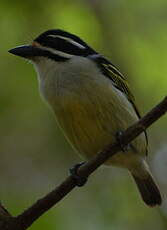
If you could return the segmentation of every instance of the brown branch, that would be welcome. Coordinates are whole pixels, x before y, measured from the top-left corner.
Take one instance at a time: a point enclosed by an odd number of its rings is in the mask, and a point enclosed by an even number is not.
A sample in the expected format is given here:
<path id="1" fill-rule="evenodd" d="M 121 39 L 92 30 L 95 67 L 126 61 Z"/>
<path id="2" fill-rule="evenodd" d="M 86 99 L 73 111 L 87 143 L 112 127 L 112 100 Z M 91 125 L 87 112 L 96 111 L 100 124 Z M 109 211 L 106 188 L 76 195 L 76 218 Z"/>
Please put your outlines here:
<path id="1" fill-rule="evenodd" d="M 3 229 L 3 226 L 7 224 L 8 225 L 10 221 L 12 218 L 12 217 L 5 207 L 3 206 L 1 202 L 0 203 L 0 229 Z"/>
<path id="2" fill-rule="evenodd" d="M 16 217 L 9 217 L 8 221 L 4 221 L 3 228 L 0 224 L 0 230 L 24 230 L 28 228 L 36 220 L 44 213 L 56 204 L 68 194 L 76 185 L 74 180 L 70 175 L 67 179 L 58 186 L 51 192 L 41 199 L 39 200 L 29 208 L 22 213 Z M 125 146 L 134 139 L 151 125 L 163 115 L 167 110 L 167 96 L 162 101 L 142 118 L 136 123 L 130 127 L 125 131 L 121 137 L 121 142 Z M 98 154 L 93 158 L 79 168 L 78 172 L 79 176 L 87 177 L 93 172 L 102 164 L 108 159 L 122 149 L 118 142 L 116 142 L 108 146 L 104 150 L 104 151 Z"/>

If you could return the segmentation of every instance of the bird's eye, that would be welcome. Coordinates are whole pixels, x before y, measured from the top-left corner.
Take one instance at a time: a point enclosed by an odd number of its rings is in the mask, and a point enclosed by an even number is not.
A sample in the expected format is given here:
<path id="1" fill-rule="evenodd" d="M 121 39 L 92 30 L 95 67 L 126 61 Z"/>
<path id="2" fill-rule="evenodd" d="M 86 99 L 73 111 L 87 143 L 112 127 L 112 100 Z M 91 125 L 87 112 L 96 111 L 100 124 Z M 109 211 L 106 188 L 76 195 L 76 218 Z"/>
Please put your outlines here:
<path id="1" fill-rule="evenodd" d="M 35 41 L 36 41 L 44 47 L 49 48 L 50 48 L 56 51 L 60 51 L 68 54 L 82 56 L 86 56 L 87 54 L 87 47 L 86 47 L 78 42 L 77 42 L 70 38 L 64 36 L 58 35 L 50 35 L 52 34 L 45 36 L 37 38 Z"/>

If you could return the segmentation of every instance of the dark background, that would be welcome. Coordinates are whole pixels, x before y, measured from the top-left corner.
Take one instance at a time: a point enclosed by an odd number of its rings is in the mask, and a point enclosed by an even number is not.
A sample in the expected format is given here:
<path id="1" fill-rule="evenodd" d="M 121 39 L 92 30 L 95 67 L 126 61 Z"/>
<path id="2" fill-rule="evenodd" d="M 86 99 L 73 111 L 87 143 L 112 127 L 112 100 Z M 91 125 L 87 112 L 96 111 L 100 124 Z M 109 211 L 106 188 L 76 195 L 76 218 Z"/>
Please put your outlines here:
<path id="1" fill-rule="evenodd" d="M 141 0 L 80 0 L 68 1 L 59 0 L 51 1 L 33 0 L 25 1 L 17 0 L 13 1 L 1 0 L 0 11 L 0 131 L 0 198 L 15 216 L 39 198 L 51 190 L 67 176 L 69 168 L 81 159 L 73 151 L 58 128 L 53 114 L 39 96 L 37 78 L 32 65 L 20 58 L 11 55 L 7 51 L 16 46 L 31 42 L 33 38 L 48 29 L 59 28 L 67 30 L 80 36 L 93 47 L 111 60 L 121 71 L 127 77 L 141 113 L 145 113 L 161 100 L 166 95 L 167 74 L 167 0 Z M 85 187 L 76 189 L 55 207 L 37 221 L 30 229 L 35 230 L 47 229 L 52 230 L 94 229 L 99 230 L 139 230 L 154 229 L 163 230 L 167 229 L 167 202 L 165 196 L 167 192 L 167 146 L 166 142 L 167 134 L 167 120 L 165 116 L 148 130 L 149 142 L 149 161 L 152 171 L 158 182 L 164 197 L 163 205 L 159 208 L 149 208 L 144 205 L 128 172 L 122 169 L 102 167 L 94 173 Z"/>

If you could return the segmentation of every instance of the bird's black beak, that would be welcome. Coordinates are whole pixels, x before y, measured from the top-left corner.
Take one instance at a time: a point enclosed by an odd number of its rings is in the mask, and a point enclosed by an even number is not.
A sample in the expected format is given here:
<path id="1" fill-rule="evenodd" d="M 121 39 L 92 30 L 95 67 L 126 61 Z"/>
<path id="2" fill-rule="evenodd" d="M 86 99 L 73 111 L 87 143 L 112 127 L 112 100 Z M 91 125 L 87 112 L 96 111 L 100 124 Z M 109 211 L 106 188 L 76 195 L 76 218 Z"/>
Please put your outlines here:
<path id="1" fill-rule="evenodd" d="M 31 45 L 22 45 L 24 46 L 19 46 L 10 50 L 9 49 L 9 53 L 11 53 L 15 55 L 29 59 L 30 59 L 36 56 L 39 56 L 40 50 L 38 47 Z"/>

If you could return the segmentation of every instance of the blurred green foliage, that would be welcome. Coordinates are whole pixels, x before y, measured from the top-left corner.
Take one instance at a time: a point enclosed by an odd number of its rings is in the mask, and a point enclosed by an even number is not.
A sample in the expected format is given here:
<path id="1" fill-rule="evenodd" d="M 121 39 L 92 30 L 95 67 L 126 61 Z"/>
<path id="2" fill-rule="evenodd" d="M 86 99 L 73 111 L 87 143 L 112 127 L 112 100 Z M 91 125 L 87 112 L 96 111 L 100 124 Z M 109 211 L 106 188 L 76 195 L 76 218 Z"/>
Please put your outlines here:
<path id="1" fill-rule="evenodd" d="M 98 51 L 112 60 L 121 71 L 128 79 L 140 110 L 144 113 L 161 100 L 166 93 L 167 83 L 167 48 L 166 44 L 167 40 L 167 0 L 134 1 L 130 0 L 69 0 L 41 1 L 1 0 L 0 13 L 1 42 L 0 63 L 0 158 L 0 198 L 12 213 L 16 215 L 63 180 L 67 174 L 68 168 L 76 162 L 80 161 L 64 138 L 55 121 L 54 116 L 39 96 L 36 75 L 31 65 L 24 60 L 11 55 L 7 52 L 10 48 L 29 42 L 40 33 L 51 28 L 59 28 L 67 30 L 80 36 Z M 37 221 L 30 229 L 35 230 L 46 229 L 50 230 L 79 229 L 96 230 L 100 229 L 107 230 L 155 229 L 162 230 L 167 228 L 167 221 L 165 215 L 167 208 L 164 203 L 163 209 L 149 209 L 143 204 L 131 179 L 126 171 L 119 169 L 101 168 L 90 179 L 87 185 L 81 189 L 76 189 L 55 207 Z M 154 158 L 154 153 L 159 153 L 166 140 L 167 118 L 164 117 L 149 129 L 150 156 Z M 167 184 L 161 182 L 161 178 L 166 175 L 157 175 L 163 193 L 167 195 Z M 159 158 L 163 163 L 165 159 Z"/>

